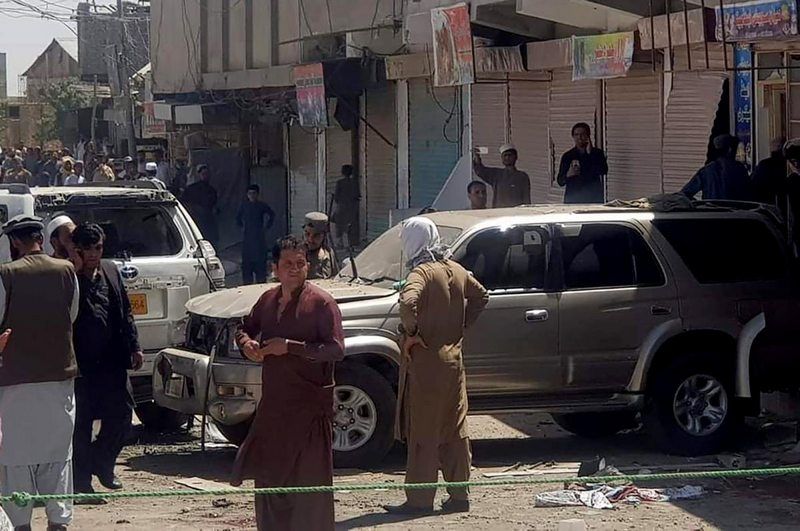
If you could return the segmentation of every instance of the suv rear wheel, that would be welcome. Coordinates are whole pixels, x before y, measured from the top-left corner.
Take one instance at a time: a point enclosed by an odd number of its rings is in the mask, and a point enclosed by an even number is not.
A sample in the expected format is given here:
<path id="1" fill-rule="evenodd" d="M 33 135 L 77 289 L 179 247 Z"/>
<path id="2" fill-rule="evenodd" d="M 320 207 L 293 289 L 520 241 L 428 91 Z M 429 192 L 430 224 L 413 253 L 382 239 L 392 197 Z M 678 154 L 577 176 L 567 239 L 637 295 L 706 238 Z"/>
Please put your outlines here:
<path id="1" fill-rule="evenodd" d="M 676 455 L 693 456 L 710 454 L 718 451 L 742 425 L 743 415 L 735 397 L 733 363 L 721 355 L 697 354 L 683 356 L 664 367 L 653 378 L 648 395 L 644 417 L 647 430 L 663 451 Z"/>
<path id="2" fill-rule="evenodd" d="M 585 413 L 555 414 L 551 415 L 554 421 L 563 429 L 580 437 L 593 438 L 611 436 L 623 430 L 636 428 L 638 424 L 635 412 L 608 412 L 606 413 Z"/>

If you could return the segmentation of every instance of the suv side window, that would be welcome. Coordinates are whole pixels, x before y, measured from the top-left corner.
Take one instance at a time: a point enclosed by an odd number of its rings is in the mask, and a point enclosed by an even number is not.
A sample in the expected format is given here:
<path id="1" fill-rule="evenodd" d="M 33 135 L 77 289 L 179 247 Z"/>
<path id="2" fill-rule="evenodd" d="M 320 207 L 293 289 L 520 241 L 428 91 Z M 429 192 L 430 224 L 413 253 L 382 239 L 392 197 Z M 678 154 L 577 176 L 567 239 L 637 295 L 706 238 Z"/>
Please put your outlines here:
<path id="1" fill-rule="evenodd" d="M 488 290 L 516 289 L 539 290 L 545 289 L 547 268 L 550 252 L 550 234 L 544 227 L 514 227 L 506 229 L 496 228 L 482 231 L 455 252 L 454 259 L 473 274 Z"/>
<path id="2" fill-rule="evenodd" d="M 654 225 L 678 253 L 697 281 L 702 284 L 729 283 L 778 280 L 787 276 L 787 257 L 779 242 L 764 222 L 756 219 L 744 219 L 700 218 L 698 219 L 664 219 L 652 221 Z"/>
<path id="3" fill-rule="evenodd" d="M 561 243 L 565 289 L 589 289 L 598 288 L 659 286 L 664 284 L 665 280 L 663 271 L 651 249 L 639 233 L 631 227 L 614 224 L 584 224 L 578 227 L 574 226 L 562 227 Z"/>

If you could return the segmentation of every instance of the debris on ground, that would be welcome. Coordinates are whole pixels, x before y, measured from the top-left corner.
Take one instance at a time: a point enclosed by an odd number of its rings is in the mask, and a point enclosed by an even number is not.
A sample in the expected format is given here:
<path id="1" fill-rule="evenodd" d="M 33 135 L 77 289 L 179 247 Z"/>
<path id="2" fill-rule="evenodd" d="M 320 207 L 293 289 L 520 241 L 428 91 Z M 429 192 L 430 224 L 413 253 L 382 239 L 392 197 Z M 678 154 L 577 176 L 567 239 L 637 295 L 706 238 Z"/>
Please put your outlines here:
<path id="1" fill-rule="evenodd" d="M 540 462 L 530 465 L 525 465 L 518 463 L 506 468 L 499 472 L 489 472 L 483 473 L 483 477 L 490 478 L 517 477 L 548 475 L 562 475 L 572 477 L 577 476 L 581 464 L 577 462 L 571 462 L 561 463 L 552 461 L 550 462 Z"/>
<path id="2" fill-rule="evenodd" d="M 235 489 L 229 484 L 209 480 L 197 477 L 193 477 L 189 478 L 184 478 L 173 481 L 178 484 L 195 490 L 204 491 L 213 491 L 223 489 Z"/>
<path id="3" fill-rule="evenodd" d="M 585 521 L 581 519 L 569 519 L 567 520 L 563 520 L 558 523 L 557 531 L 587 531 L 587 526 Z"/>
<path id="4" fill-rule="evenodd" d="M 797 422 L 769 422 L 764 424 L 761 429 L 764 439 L 764 445 L 767 449 L 780 451 L 788 446 L 795 446 L 798 442 L 798 435 Z"/>
<path id="5" fill-rule="evenodd" d="M 222 508 L 229 507 L 233 505 L 233 502 L 230 501 L 225 498 L 219 498 L 221 499 L 216 499 L 212 501 L 212 506 L 216 508 Z"/>
<path id="6" fill-rule="evenodd" d="M 614 487 L 606 485 L 598 485 L 589 486 L 571 485 L 568 489 L 542 493 L 535 496 L 534 501 L 535 507 L 555 507 L 584 506 L 595 509 L 613 509 L 615 503 L 622 503 L 635 505 L 645 502 L 661 502 L 696 499 L 705 495 L 704 487 L 687 485 L 682 487 L 657 489 L 641 488 L 631 485 L 627 485 Z"/>
<path id="7" fill-rule="evenodd" d="M 739 454 L 723 454 L 716 457 L 717 461 L 723 468 L 728 469 L 741 469 L 745 468 L 746 462 L 746 456 Z"/>

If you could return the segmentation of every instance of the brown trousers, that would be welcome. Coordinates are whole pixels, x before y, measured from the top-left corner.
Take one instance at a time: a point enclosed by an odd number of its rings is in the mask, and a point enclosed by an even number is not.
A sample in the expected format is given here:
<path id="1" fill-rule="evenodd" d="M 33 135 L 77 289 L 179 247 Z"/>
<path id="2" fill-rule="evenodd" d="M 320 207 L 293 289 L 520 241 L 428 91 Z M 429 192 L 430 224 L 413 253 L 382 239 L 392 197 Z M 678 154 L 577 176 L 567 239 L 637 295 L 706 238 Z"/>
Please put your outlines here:
<path id="1" fill-rule="evenodd" d="M 428 483 L 437 482 L 440 468 L 445 481 L 450 482 L 468 481 L 470 477 L 471 461 L 471 451 L 469 438 L 457 438 L 439 446 L 415 443 L 409 441 L 407 461 L 406 483 Z M 436 492 L 434 488 L 433 489 L 407 490 L 406 494 L 409 505 L 422 508 L 432 508 Z M 449 495 L 456 500 L 468 500 L 468 488 L 447 488 Z"/>

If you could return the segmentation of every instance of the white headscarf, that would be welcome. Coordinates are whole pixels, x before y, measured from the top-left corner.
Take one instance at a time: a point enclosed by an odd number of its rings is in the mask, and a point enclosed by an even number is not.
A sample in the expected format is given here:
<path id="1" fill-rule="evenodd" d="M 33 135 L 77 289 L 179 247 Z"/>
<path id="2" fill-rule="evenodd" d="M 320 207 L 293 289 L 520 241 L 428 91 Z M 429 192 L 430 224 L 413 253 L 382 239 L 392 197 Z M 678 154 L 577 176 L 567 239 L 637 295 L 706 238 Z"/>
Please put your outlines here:
<path id="1" fill-rule="evenodd" d="M 401 239 L 403 246 L 403 251 L 407 266 L 411 269 L 428 262 L 445 259 L 447 255 L 447 248 L 441 245 L 440 235 L 437 227 L 429 218 L 418 216 L 404 221 L 401 230 Z"/>

